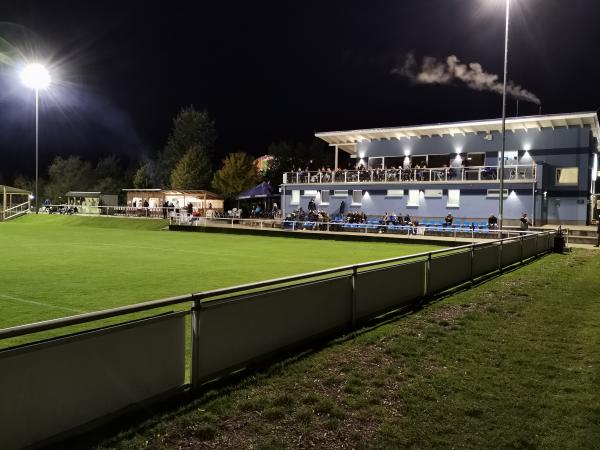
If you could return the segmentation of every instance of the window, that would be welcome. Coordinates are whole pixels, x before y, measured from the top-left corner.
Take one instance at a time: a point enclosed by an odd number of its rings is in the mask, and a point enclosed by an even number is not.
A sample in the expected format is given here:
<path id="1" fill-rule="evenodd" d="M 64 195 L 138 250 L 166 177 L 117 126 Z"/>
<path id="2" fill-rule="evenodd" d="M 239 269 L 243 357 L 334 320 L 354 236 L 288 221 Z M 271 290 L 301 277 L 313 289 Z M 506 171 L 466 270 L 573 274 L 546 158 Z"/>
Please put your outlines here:
<path id="1" fill-rule="evenodd" d="M 409 195 L 407 205 L 409 207 L 419 207 L 420 190 L 409 190 Z"/>
<path id="2" fill-rule="evenodd" d="M 348 191 L 346 190 L 334 190 L 333 192 L 333 196 L 336 197 L 347 197 L 348 195 Z"/>
<path id="3" fill-rule="evenodd" d="M 362 199 L 363 193 L 362 195 L 362 190 L 353 190 L 352 193 L 352 205 L 361 205 L 362 203 Z"/>
<path id="4" fill-rule="evenodd" d="M 291 193 L 291 200 L 290 204 L 293 205 L 299 205 L 300 203 L 300 190 L 292 190 Z"/>
<path id="5" fill-rule="evenodd" d="M 424 192 L 425 197 L 428 198 L 442 198 L 443 196 L 443 191 L 440 189 L 425 189 Z"/>
<path id="6" fill-rule="evenodd" d="M 486 197 L 489 198 L 499 198 L 499 189 L 489 189 L 488 188 Z M 503 198 L 508 198 L 508 189 L 504 189 L 503 192 Z"/>
<path id="7" fill-rule="evenodd" d="M 449 189 L 448 192 L 448 196 L 447 207 L 460 207 L 460 190 L 456 189 Z"/>
<path id="8" fill-rule="evenodd" d="M 568 168 L 556 168 L 556 185 L 562 185 L 566 184 L 570 185 L 574 185 L 578 184 L 578 167 L 572 167 Z"/>
<path id="9" fill-rule="evenodd" d="M 381 157 L 373 157 L 368 159 L 368 168 L 371 169 L 379 169 L 383 168 L 383 158 Z"/>
<path id="10" fill-rule="evenodd" d="M 321 191 L 321 195 L 320 204 L 323 205 L 329 205 L 330 203 L 330 191 L 328 190 L 323 190 Z"/>
<path id="11" fill-rule="evenodd" d="M 401 190 L 395 189 L 391 189 L 387 190 L 387 197 L 391 197 L 400 198 L 404 196 L 404 190 L 400 189 Z"/>
<path id="12" fill-rule="evenodd" d="M 302 195 L 306 197 L 315 197 L 318 195 L 318 191 L 316 190 L 304 190 Z"/>

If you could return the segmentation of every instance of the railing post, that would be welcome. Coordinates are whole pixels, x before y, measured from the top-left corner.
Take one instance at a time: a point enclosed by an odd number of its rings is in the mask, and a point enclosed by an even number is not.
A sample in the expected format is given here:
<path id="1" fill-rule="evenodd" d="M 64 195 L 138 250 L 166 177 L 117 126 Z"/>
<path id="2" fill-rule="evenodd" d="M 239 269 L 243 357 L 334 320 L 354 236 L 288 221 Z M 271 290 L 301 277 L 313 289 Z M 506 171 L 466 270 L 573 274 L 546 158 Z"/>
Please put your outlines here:
<path id="1" fill-rule="evenodd" d="M 198 390 L 200 386 L 200 377 L 199 379 L 200 368 L 199 339 L 201 307 L 201 301 L 195 298 L 192 310 L 191 319 L 191 361 L 190 365 L 191 369 L 191 373 L 190 378 L 192 390 Z"/>
<path id="2" fill-rule="evenodd" d="M 351 315 L 351 319 L 352 327 L 356 326 L 357 320 L 357 267 L 353 265 L 352 272 L 352 294 Z"/>
<path id="3" fill-rule="evenodd" d="M 425 298 L 428 298 L 430 295 L 430 290 L 431 292 L 430 286 L 431 280 L 430 282 L 431 276 L 431 266 L 432 256 L 429 252 L 426 264 L 425 289 Z"/>
<path id="4" fill-rule="evenodd" d="M 499 268 L 499 273 L 502 274 L 503 272 L 502 258 L 503 248 L 503 240 L 502 235 L 500 235 L 500 239 L 499 258 L 498 264 Z"/>

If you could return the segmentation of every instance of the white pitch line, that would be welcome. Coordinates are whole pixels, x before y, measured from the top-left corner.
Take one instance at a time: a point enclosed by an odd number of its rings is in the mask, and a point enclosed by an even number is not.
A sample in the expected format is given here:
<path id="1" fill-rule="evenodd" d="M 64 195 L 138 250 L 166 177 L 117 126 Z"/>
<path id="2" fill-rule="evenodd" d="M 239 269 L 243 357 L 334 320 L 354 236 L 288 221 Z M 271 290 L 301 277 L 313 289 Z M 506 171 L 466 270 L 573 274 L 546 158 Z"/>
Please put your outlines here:
<path id="1" fill-rule="evenodd" d="M 71 308 L 54 305 L 47 303 L 34 301 L 32 300 L 28 300 L 0 293 L 0 297 L 6 299 L 15 301 L 23 303 L 36 305 L 45 307 L 50 308 L 58 309 L 70 312 L 82 313 L 87 312 L 82 310 Z"/>

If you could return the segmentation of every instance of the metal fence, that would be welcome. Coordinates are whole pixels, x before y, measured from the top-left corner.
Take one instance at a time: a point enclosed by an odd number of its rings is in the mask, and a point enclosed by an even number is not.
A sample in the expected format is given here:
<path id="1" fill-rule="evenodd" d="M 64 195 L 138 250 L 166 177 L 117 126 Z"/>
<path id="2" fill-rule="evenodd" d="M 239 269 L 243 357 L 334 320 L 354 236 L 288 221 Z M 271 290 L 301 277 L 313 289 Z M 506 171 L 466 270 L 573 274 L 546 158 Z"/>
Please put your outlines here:
<path id="1" fill-rule="evenodd" d="M 462 285 L 549 251 L 553 248 L 556 231 L 549 231 L 447 249 L 335 268 L 255 283 L 220 289 L 25 325 L 0 330 L 0 341 L 51 331 L 62 336 L 10 347 L 0 351 L 0 419 L 4 432 L 0 434 L 0 449 L 12 449 L 46 441 L 64 433 L 70 433 L 96 420 L 188 388 L 197 389 L 207 382 L 245 367 L 252 363 L 313 340 L 348 330 L 364 321 L 387 312 L 410 306 L 442 291 Z M 125 320 L 133 313 L 143 313 L 150 316 L 107 326 L 104 321 L 110 318 Z M 69 334 L 70 326 L 90 323 L 94 328 Z M 191 329 L 190 353 L 186 353 L 186 321 Z M 190 367 L 190 383 L 186 382 L 186 366 Z"/>

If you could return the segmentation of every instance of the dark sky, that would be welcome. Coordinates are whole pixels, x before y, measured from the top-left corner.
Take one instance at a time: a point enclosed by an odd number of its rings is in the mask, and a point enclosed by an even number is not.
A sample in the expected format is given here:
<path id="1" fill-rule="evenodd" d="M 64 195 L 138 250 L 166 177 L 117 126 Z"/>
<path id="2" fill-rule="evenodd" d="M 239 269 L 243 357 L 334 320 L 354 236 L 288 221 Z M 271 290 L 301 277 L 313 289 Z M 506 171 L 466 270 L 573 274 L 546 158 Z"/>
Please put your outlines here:
<path id="1" fill-rule="evenodd" d="M 2 0 L 0 7 L 0 33 L 10 38 L 26 35 L 24 47 L 37 46 L 40 53 L 51 56 L 60 81 L 44 94 L 40 123 L 40 151 L 43 164 L 57 154 L 75 153 L 91 159 L 114 152 L 133 163 L 163 147 L 173 118 L 180 107 L 191 104 L 208 110 L 217 122 L 219 155 L 240 149 L 256 155 L 264 154 L 270 143 L 281 139 L 309 141 L 315 131 L 402 125 L 498 117 L 501 112 L 501 96 L 469 90 L 463 87 L 415 85 L 390 73 L 411 50 L 418 58 L 427 55 L 443 58 L 454 53 L 464 62 L 479 61 L 488 72 L 502 72 L 504 17 L 502 0 L 421 0 L 417 1 L 359 0 L 247 1 Z M 546 113 L 592 110 L 600 107 L 598 46 L 600 42 L 600 3 L 596 0 L 513 0 L 509 77 L 541 98 Z M 0 170 L 9 180 L 16 169 L 31 175 L 33 167 L 33 95 L 16 83 L 13 67 L 3 66 L 0 80 Z M 535 106 L 521 104 L 522 114 L 538 113 Z M 509 113 L 514 114 L 515 103 L 509 103 Z"/>

